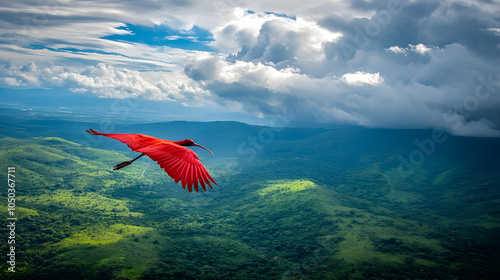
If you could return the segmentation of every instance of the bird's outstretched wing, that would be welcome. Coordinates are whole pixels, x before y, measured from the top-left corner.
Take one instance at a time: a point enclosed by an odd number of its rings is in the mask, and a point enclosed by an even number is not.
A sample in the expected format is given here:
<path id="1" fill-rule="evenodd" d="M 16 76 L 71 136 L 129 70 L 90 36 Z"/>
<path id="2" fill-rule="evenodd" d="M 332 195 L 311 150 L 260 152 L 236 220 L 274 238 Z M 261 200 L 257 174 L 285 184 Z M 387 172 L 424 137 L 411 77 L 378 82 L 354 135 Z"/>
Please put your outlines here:
<path id="1" fill-rule="evenodd" d="M 136 151 L 148 155 L 152 160 L 156 161 L 165 172 L 177 183 L 182 180 L 182 186 L 185 190 L 186 185 L 190 193 L 193 188 L 197 193 L 199 186 L 206 191 L 206 185 L 212 188 L 210 181 L 216 184 L 208 172 L 199 159 L 195 152 L 185 147 L 169 142 L 164 142 L 164 143 L 137 149 Z"/>
<path id="2" fill-rule="evenodd" d="M 149 145 L 155 144 L 161 141 L 167 141 L 158 138 L 146 135 L 140 134 L 120 134 L 104 133 L 98 132 L 92 129 L 86 131 L 93 135 L 100 135 L 104 136 L 109 137 L 127 144 L 128 147 L 132 149 L 132 151 L 136 151 L 136 149 Z"/>
<path id="3" fill-rule="evenodd" d="M 189 192 L 194 188 L 197 193 L 200 185 L 206 192 L 206 185 L 212 188 L 210 181 L 216 183 L 203 165 L 195 152 L 185 147 L 176 144 L 171 141 L 165 140 L 150 136 L 141 134 L 119 134 L 101 133 L 91 129 L 88 133 L 95 135 L 100 135 L 112 138 L 127 144 L 133 151 L 145 154 L 158 163 L 162 169 L 164 169 L 169 176 L 174 179 L 176 183 L 182 180 L 182 188 L 188 188 Z"/>

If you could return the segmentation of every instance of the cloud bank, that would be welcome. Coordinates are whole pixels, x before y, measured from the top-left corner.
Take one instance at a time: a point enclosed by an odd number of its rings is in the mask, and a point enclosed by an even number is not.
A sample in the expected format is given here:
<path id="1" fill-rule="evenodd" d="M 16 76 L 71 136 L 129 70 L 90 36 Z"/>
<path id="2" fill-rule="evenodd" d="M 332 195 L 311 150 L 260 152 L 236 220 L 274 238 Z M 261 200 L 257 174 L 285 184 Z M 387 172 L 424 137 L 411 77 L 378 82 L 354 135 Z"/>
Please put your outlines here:
<path id="1" fill-rule="evenodd" d="M 5 3 L 0 12 L 2 20 L 0 43 L 0 53 L 3 63 L 0 69 L 0 84 L 10 88 L 64 88 L 75 94 L 88 93 L 107 98 L 139 98 L 177 102 L 186 106 L 216 104 L 262 116 L 281 114 L 293 117 L 293 124 L 308 125 L 350 124 L 372 127 L 401 128 L 443 128 L 455 135 L 480 136 L 500 136 L 500 41 L 499 2 L 441 1 L 318 1 L 311 3 L 276 1 L 234 1 L 190 3 L 146 1 L 140 5 L 132 1 L 81 2 L 77 1 L 49 2 L 38 10 L 27 4 Z M 156 34 L 167 42 L 163 45 L 141 40 L 109 39 L 132 34 L 129 24 L 148 27 L 167 27 L 179 34 Z M 167 44 L 183 39 L 202 44 L 214 51 L 188 49 Z M 209 41 L 196 40 L 200 28 L 211 35 Z M 24 18 L 31 22 L 33 28 L 27 28 Z"/>

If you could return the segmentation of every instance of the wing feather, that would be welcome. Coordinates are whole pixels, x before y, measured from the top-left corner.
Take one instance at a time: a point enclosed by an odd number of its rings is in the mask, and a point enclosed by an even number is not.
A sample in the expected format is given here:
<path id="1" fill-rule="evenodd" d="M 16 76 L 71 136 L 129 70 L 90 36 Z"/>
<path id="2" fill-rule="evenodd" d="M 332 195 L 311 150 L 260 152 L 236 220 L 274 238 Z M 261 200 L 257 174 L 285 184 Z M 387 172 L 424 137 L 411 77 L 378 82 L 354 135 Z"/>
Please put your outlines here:
<path id="1" fill-rule="evenodd" d="M 203 190 L 206 190 L 206 185 L 212 188 L 209 181 L 215 182 L 210 176 L 208 172 L 199 159 L 195 152 L 185 147 L 181 146 L 169 141 L 166 141 L 161 143 L 154 145 L 137 149 L 136 151 L 147 155 L 159 164 L 161 168 L 165 170 L 168 175 L 173 178 L 176 183 L 181 181 L 183 189 L 187 188 L 191 193 L 193 189 L 198 193 L 200 185 Z"/>
<path id="2" fill-rule="evenodd" d="M 206 187 L 204 182 L 203 173 L 200 167 L 199 170 L 200 184 L 203 190 L 206 191 L 207 191 Z"/>
<path id="3" fill-rule="evenodd" d="M 203 181 L 207 184 L 210 185 L 210 183 L 206 177 L 205 172 L 202 170 L 200 170 L 200 175 L 203 180 L 201 181 Z"/>
<path id="4" fill-rule="evenodd" d="M 206 170 L 202 170 L 202 177 L 206 184 L 211 188 L 212 188 L 212 187 L 208 178 L 207 179 L 208 172 Z"/>
<path id="5" fill-rule="evenodd" d="M 212 188 L 210 181 L 216 183 L 203 165 L 195 152 L 183 146 L 181 146 L 171 141 L 161 139 L 141 134 L 123 134 L 101 133 L 91 129 L 88 133 L 95 135 L 100 135 L 111 138 L 123 142 L 134 151 L 148 155 L 152 160 L 156 161 L 165 172 L 177 183 L 181 180 L 183 189 L 187 187 L 190 192 L 194 189 L 197 193 L 199 190 L 199 186 L 206 191 L 206 185 Z"/>
<path id="6" fill-rule="evenodd" d="M 174 178 L 178 178 L 178 174 L 181 172 L 183 167 L 183 166 L 187 163 L 174 157 L 174 159 L 164 163 L 162 163 L 162 168 L 168 173 L 170 177 Z M 178 181 L 179 180 L 175 180 L 176 184 Z"/>
<path id="7" fill-rule="evenodd" d="M 134 151 L 142 147 L 148 146 L 163 141 L 168 141 L 151 136 L 140 134 L 122 134 L 102 133 L 98 132 L 92 129 L 86 131 L 93 135 L 100 135 L 114 139 L 124 143 L 130 148 Z"/>
<path id="8" fill-rule="evenodd" d="M 186 185 L 189 192 L 191 192 L 191 188 L 189 174 L 189 170 L 191 166 L 189 165 L 187 165 L 182 171 L 182 175 L 180 175 L 184 178 L 180 180 L 187 183 L 186 184 Z"/>
<path id="9" fill-rule="evenodd" d="M 199 177 L 198 170 L 198 166 L 193 166 L 193 173 L 192 177 L 194 181 L 194 188 L 197 193 L 198 191 L 198 183 Z"/>
<path id="10" fill-rule="evenodd" d="M 187 183 L 187 181 L 185 179 L 184 175 L 186 168 L 190 167 L 188 162 L 181 162 L 183 163 L 179 166 L 178 171 L 175 175 L 174 180 L 178 181 L 182 180 L 182 181 Z"/>
<path id="11" fill-rule="evenodd" d="M 186 188 L 187 183 L 186 180 L 182 180 L 181 178 L 181 181 L 183 189 L 187 189 Z"/>
<path id="12" fill-rule="evenodd" d="M 194 182 L 194 166 L 192 165 L 190 165 L 187 176 L 188 180 L 188 185 L 190 193 L 192 190 L 192 189 Z"/>
<path id="13" fill-rule="evenodd" d="M 210 176 L 208 172 L 204 167 L 200 167 L 199 174 L 200 174 L 201 182 L 207 185 L 212 189 L 213 189 L 207 176 L 209 177 Z M 214 183 L 216 184 L 215 181 Z"/>

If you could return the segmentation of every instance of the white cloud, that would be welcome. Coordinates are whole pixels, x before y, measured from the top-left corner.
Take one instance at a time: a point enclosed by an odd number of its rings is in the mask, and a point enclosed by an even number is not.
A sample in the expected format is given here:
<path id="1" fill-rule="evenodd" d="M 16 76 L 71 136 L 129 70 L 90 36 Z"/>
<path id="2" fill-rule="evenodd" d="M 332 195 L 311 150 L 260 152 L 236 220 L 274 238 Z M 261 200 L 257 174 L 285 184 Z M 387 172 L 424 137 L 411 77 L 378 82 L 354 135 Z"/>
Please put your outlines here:
<path id="1" fill-rule="evenodd" d="M 433 50 L 437 50 L 439 48 L 433 46 L 429 47 L 421 43 L 416 45 L 409 44 L 408 47 L 403 48 L 398 46 L 392 46 L 384 50 L 398 54 L 403 54 L 407 55 L 409 52 L 413 52 L 418 54 L 423 55 L 429 54 L 433 52 Z"/>
<path id="2" fill-rule="evenodd" d="M 398 46 L 391 46 L 391 47 L 386 49 L 386 51 L 388 51 L 398 54 L 405 54 L 409 51 L 408 50 L 407 48 L 402 48 Z"/>
<path id="3" fill-rule="evenodd" d="M 24 66 L 17 66 L 13 65 L 0 67 L 1 74 L 10 78 L 3 78 L 3 85 L 29 88 L 36 87 L 64 87 L 75 93 L 91 93 L 99 97 L 108 98 L 142 98 L 150 100 L 159 100 L 178 101 L 186 105 L 197 106 L 207 101 L 210 93 L 181 72 L 162 72 L 158 73 L 141 72 L 124 68 L 117 68 L 101 63 L 95 66 L 81 68 L 53 66 L 40 69 L 32 62 Z"/>
<path id="4" fill-rule="evenodd" d="M 3 78 L 2 79 L 4 84 L 6 84 L 8 86 L 19 87 L 23 85 L 21 81 L 17 80 L 16 78 L 10 77 L 5 77 Z"/>
<path id="5" fill-rule="evenodd" d="M 432 50 L 432 48 L 428 47 L 423 44 L 413 45 L 410 44 L 409 46 L 413 52 L 423 55 L 424 55 L 431 52 Z"/>
<path id="6" fill-rule="evenodd" d="M 0 74 L 3 78 L 3 82 L 8 86 L 25 87 L 41 87 L 41 82 L 39 78 L 41 72 L 35 64 L 32 62 L 23 66 L 9 65 L 0 67 Z"/>
<path id="7" fill-rule="evenodd" d="M 219 56 L 211 55 L 201 54 L 194 57 L 192 61 L 186 66 L 185 71 L 188 76 L 196 80 L 200 80 L 206 83 L 215 82 L 219 82 L 227 84 L 233 84 L 237 83 L 250 87 L 263 87 L 273 92 L 278 92 L 287 91 L 288 87 L 293 86 L 289 79 L 298 74 L 296 69 L 292 68 L 277 69 L 272 66 L 264 64 L 260 62 L 253 62 L 237 61 L 232 63 Z"/>
<path id="8" fill-rule="evenodd" d="M 123 50 L 122 54 L 118 53 L 105 53 L 74 51 L 57 51 L 46 49 L 33 49 L 12 45 L 0 45 L 0 62 L 7 62 L 6 58 L 11 62 L 18 64 L 26 64 L 35 61 L 41 66 L 48 66 L 52 64 L 72 66 L 83 65 L 94 65 L 102 62 L 108 65 L 112 65 L 120 67 L 126 67 L 131 69 L 142 70 L 170 71 L 179 70 L 188 58 L 197 52 L 170 48 L 166 47 L 151 47 L 146 45 L 134 43 L 129 44 L 125 44 L 123 49 L 116 48 L 117 52 Z"/>
<path id="9" fill-rule="evenodd" d="M 325 59 L 325 52 L 324 47 L 326 43 L 335 42 L 343 35 L 339 32 L 332 32 L 320 26 L 316 23 L 299 18 L 293 19 L 272 14 L 240 12 L 237 18 L 213 30 L 214 40 L 211 45 L 222 52 L 233 56 L 238 60 L 244 61 L 261 62 L 270 65 L 278 69 L 293 67 L 298 68 L 305 73 L 313 73 L 319 69 L 308 69 L 308 65 L 315 64 Z"/>
<path id="10" fill-rule="evenodd" d="M 493 33 L 498 36 L 500 36 L 500 28 L 488 28 L 487 30 Z"/>
<path id="11" fill-rule="evenodd" d="M 358 86 L 367 85 L 375 85 L 379 84 L 383 82 L 383 78 L 380 75 L 380 73 L 367 73 L 360 71 L 358 71 L 354 73 L 347 73 L 342 76 L 341 79 L 345 82 L 350 85 Z"/>
<path id="12" fill-rule="evenodd" d="M 253 45 L 257 43 L 257 39 L 262 25 L 267 21 L 276 17 L 271 15 L 267 16 L 264 16 L 256 14 L 249 14 L 241 9 L 237 8 L 234 12 L 236 18 L 223 25 L 217 27 L 212 30 L 214 42 L 210 44 L 222 52 L 228 54 L 234 54 L 241 50 L 241 46 Z"/>

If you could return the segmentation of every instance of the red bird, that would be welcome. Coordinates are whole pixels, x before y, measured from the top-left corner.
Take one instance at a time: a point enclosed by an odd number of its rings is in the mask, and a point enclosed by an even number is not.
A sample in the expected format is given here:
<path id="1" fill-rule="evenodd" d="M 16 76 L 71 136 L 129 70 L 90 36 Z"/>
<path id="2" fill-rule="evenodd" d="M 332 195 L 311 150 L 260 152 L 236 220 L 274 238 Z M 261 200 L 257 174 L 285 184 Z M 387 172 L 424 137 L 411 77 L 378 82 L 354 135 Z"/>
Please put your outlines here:
<path id="1" fill-rule="evenodd" d="M 159 164 L 162 169 L 177 183 L 181 180 L 183 189 L 188 188 L 190 193 L 194 184 L 194 189 L 197 193 L 199 184 L 206 191 L 206 184 L 211 188 L 210 181 L 216 184 L 208 172 L 199 159 L 196 153 L 184 146 L 195 146 L 200 147 L 206 150 L 213 156 L 212 152 L 206 148 L 197 144 L 192 140 L 188 139 L 180 141 L 173 141 L 165 140 L 141 134 L 113 134 L 97 132 L 91 128 L 88 134 L 106 136 L 120 141 L 128 145 L 134 151 L 142 154 L 131 160 L 122 162 L 114 167 L 114 171 L 129 165 L 134 161 L 144 155 L 148 156 Z"/>

